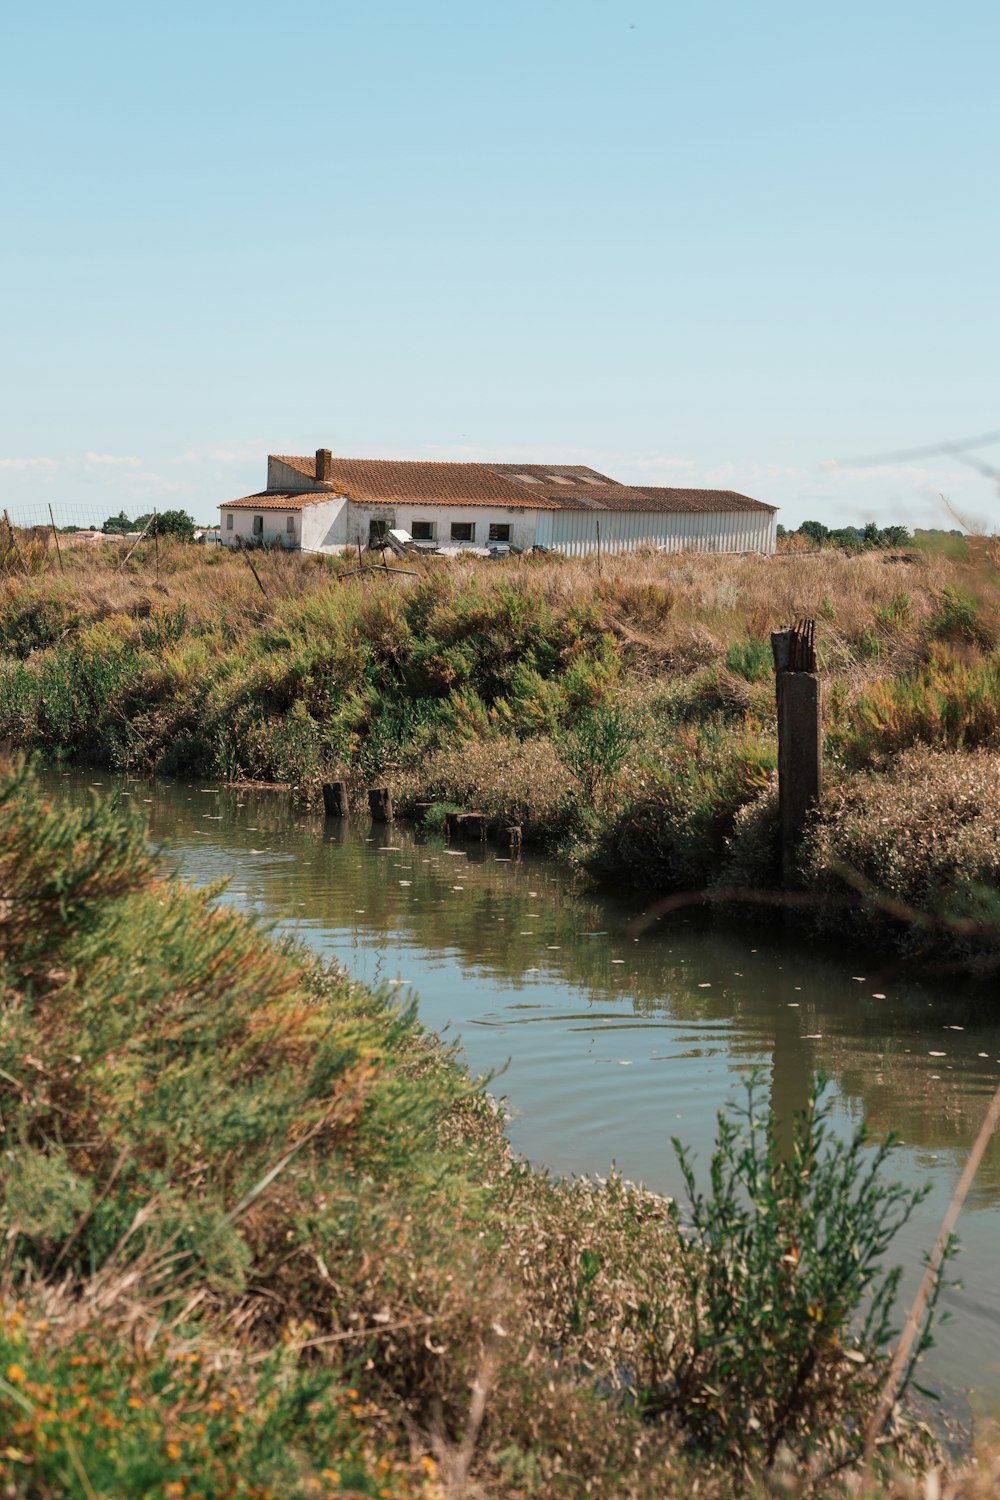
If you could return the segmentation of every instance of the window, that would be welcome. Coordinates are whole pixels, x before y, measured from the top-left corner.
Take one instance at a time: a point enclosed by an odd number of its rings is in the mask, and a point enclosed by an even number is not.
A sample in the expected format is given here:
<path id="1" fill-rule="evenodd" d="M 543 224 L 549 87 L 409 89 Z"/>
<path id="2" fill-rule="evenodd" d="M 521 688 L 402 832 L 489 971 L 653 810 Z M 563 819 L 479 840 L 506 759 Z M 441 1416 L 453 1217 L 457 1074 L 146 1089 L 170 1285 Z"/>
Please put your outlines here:
<path id="1" fill-rule="evenodd" d="M 286 518 L 286 533 L 290 535 L 294 534 L 294 516 L 289 514 Z"/>
<path id="2" fill-rule="evenodd" d="M 395 516 L 390 514 L 379 518 L 371 518 L 369 525 L 369 545 L 381 545 L 385 541 L 388 531 L 395 527 Z"/>
<path id="3" fill-rule="evenodd" d="M 262 536 L 263 532 L 263 515 L 256 515 L 253 517 L 252 530 L 254 536 Z"/>
<path id="4" fill-rule="evenodd" d="M 489 527 L 489 540 L 499 542 L 509 542 L 511 529 L 510 524 L 498 523 L 491 523 Z"/>
<path id="5" fill-rule="evenodd" d="M 434 523 L 429 521 L 422 521 L 414 520 L 411 524 L 411 535 L 414 540 L 433 540 L 434 536 Z"/>
<path id="6" fill-rule="evenodd" d="M 234 516 L 232 512 L 228 512 L 226 516 L 226 530 L 232 530 L 234 526 Z"/>
<path id="7" fill-rule="evenodd" d="M 468 541 L 470 542 L 474 540 L 474 524 L 466 522 L 453 522 L 451 525 L 451 540 L 457 542 Z"/>

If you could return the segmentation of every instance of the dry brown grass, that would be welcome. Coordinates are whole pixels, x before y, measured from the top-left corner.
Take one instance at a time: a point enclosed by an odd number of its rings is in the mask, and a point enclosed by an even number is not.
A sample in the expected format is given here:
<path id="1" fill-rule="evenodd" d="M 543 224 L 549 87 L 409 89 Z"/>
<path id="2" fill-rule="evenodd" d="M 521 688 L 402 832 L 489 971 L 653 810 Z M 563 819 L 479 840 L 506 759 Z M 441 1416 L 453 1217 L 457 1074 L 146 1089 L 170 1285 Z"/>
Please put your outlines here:
<path id="1" fill-rule="evenodd" d="M 335 585 L 335 576 L 347 566 L 341 560 L 284 552 L 258 552 L 252 559 L 269 597 L 262 595 L 245 558 L 226 549 L 160 543 L 158 580 L 150 557 L 138 557 L 120 574 L 121 549 L 112 543 L 67 551 L 62 576 L 51 554 L 36 577 L 8 574 L 2 584 L 7 607 L 43 596 L 71 603 L 85 620 L 145 613 L 162 605 L 184 605 L 192 622 L 258 622 L 286 602 L 338 587 L 349 594 L 409 589 L 421 577 L 443 575 L 456 590 L 473 583 L 486 593 L 513 581 L 561 612 L 591 604 L 625 642 L 659 652 L 682 649 L 694 636 L 705 653 L 749 636 L 766 641 L 770 631 L 803 616 L 818 616 L 821 669 L 838 672 L 853 655 L 853 644 L 874 623 L 880 638 L 877 666 L 896 669 L 919 632 L 935 614 L 944 587 L 957 587 L 982 600 L 988 612 L 996 614 L 1000 576 L 987 539 L 971 539 L 964 561 L 913 551 L 903 563 L 893 554 L 876 551 L 850 556 L 834 551 L 763 555 L 663 554 L 650 550 L 601 559 L 515 558 L 496 565 L 476 558 L 418 559 L 411 564 L 417 577 L 366 578 Z M 909 597 L 903 620 L 894 605 L 902 593 Z"/>
<path id="2" fill-rule="evenodd" d="M 851 920 L 865 936 L 879 932 L 896 910 L 910 949 L 944 945 L 964 954 L 996 949 L 1000 914 L 1000 754 L 983 751 L 958 755 L 919 747 L 906 751 L 879 773 L 859 773 L 830 788 L 804 850 L 803 865 L 807 886 L 818 897 L 852 891 L 866 898 Z M 840 931 L 847 919 L 844 911 L 817 901 L 815 925 Z"/>

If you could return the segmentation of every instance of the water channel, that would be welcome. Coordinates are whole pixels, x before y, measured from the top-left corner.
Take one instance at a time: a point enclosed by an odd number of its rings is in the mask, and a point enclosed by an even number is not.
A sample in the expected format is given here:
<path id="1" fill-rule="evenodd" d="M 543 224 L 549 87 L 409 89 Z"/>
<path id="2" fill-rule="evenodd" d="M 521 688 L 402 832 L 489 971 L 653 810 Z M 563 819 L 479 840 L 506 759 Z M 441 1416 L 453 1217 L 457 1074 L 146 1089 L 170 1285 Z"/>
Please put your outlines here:
<path id="1" fill-rule="evenodd" d="M 923 983 L 887 957 L 790 941 L 772 929 L 714 924 L 691 912 L 673 913 L 637 936 L 631 928 L 643 901 L 580 893 L 570 874 L 555 863 L 529 855 L 508 859 L 491 846 L 451 848 L 400 823 L 387 828 L 295 811 L 284 794 L 175 782 L 125 782 L 101 773 L 49 773 L 47 784 L 72 800 L 116 790 L 147 812 L 152 835 L 181 873 L 198 884 L 229 879 L 225 900 L 294 935 L 362 980 L 416 998 L 423 1023 L 446 1038 L 458 1038 L 473 1073 L 504 1071 L 491 1087 L 508 1101 L 512 1145 L 529 1159 L 560 1173 L 604 1174 L 612 1167 L 658 1191 L 684 1196 L 670 1137 L 676 1134 L 695 1151 L 704 1177 L 719 1108 L 754 1067 L 765 1070 L 774 1104 L 786 1120 L 802 1104 L 811 1072 L 822 1067 L 835 1087 L 837 1119 L 846 1131 L 864 1119 L 876 1137 L 895 1129 L 905 1140 L 893 1168 L 899 1181 L 930 1184 L 930 1195 L 895 1243 L 893 1260 L 906 1265 L 905 1294 L 913 1291 L 952 1189 L 1000 1075 L 1000 1011 L 958 981 Z M 1000 1410 L 1000 1138 L 993 1137 L 960 1224 L 962 1289 L 944 1294 L 950 1320 L 940 1326 L 920 1378 L 945 1392 L 950 1407 L 969 1389 L 981 1409 Z"/>

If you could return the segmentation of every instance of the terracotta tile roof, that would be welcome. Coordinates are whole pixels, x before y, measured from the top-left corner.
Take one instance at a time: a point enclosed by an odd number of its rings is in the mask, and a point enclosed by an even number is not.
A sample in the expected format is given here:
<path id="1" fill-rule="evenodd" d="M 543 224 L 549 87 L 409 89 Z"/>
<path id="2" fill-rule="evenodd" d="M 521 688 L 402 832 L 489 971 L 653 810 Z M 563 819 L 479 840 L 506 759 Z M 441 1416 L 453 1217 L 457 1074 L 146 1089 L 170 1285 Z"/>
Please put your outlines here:
<path id="1" fill-rule="evenodd" d="M 257 510 L 270 509 L 288 511 L 301 510 L 303 503 L 308 504 L 327 497 L 321 494 L 314 496 L 301 492 L 283 492 L 265 491 L 238 499 L 222 503 L 221 508 L 241 508 Z"/>
<path id="2" fill-rule="evenodd" d="M 772 511 L 777 508 L 730 490 L 624 485 L 586 466 L 470 462 L 332 459 L 330 481 L 316 481 L 314 456 L 269 455 L 312 481 L 313 491 L 252 496 L 229 505 L 292 509 L 317 503 L 330 494 L 342 494 L 359 503 L 422 503 L 440 505 L 488 505 L 522 509 L 654 512 L 695 512 Z"/>
<path id="3" fill-rule="evenodd" d="M 323 483 L 325 488 L 361 503 L 425 502 L 445 505 L 482 504 L 550 509 L 554 506 L 527 485 L 520 484 L 501 473 L 496 467 L 481 463 L 427 461 L 373 460 L 332 458 L 330 480 Z M 316 472 L 313 457 L 271 456 L 310 478 Z"/>
<path id="4" fill-rule="evenodd" d="M 638 487 L 614 486 L 610 491 L 599 495 L 598 502 L 587 509 L 618 511 L 695 513 L 770 512 L 776 511 L 776 507 L 731 490 L 699 489 L 676 487 Z M 576 501 L 569 503 L 575 509 Z"/>

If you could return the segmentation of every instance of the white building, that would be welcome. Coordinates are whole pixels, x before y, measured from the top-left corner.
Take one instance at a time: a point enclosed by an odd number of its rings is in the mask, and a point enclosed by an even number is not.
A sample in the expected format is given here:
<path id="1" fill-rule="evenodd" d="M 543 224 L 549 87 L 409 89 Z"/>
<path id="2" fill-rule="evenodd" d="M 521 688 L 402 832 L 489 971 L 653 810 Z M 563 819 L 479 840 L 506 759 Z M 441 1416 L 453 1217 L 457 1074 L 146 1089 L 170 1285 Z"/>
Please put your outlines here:
<path id="1" fill-rule="evenodd" d="M 620 552 L 651 544 L 671 551 L 768 552 L 775 551 L 776 508 L 733 491 L 623 485 L 585 466 L 336 459 L 324 448 L 311 457 L 269 456 L 266 490 L 220 505 L 220 536 L 223 544 L 269 544 L 323 553 L 370 543 L 391 528 L 401 529 L 429 547 L 482 547 L 505 542 L 519 549 L 540 545 L 577 556 L 597 550 Z"/>

